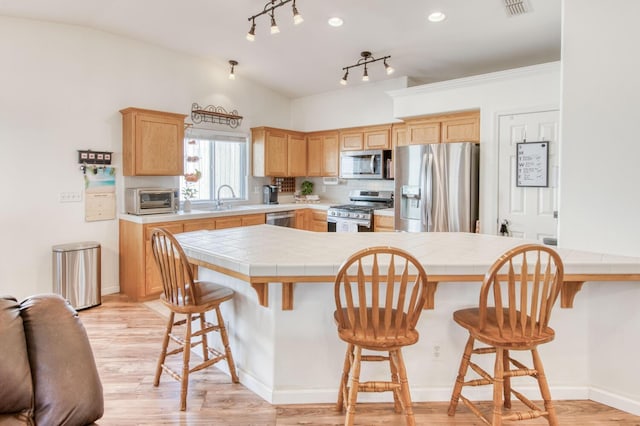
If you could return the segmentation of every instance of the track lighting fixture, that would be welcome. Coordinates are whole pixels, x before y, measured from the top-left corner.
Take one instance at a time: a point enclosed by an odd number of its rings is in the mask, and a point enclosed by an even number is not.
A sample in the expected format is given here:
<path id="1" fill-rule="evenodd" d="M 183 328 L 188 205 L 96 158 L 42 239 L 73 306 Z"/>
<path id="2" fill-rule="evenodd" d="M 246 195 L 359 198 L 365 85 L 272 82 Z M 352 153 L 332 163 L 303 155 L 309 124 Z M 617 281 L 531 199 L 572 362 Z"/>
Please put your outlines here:
<path id="1" fill-rule="evenodd" d="M 229 63 L 231 66 L 230 72 L 228 78 L 231 80 L 235 80 L 235 66 L 239 65 L 238 64 L 238 62 L 234 60 L 229 60 Z"/>
<path id="2" fill-rule="evenodd" d="M 392 56 L 387 56 L 379 58 L 374 58 L 370 52 L 366 51 L 361 52 L 361 57 L 355 64 L 341 68 L 346 72 L 340 82 L 342 85 L 346 85 L 349 72 L 349 69 L 361 66 L 364 66 L 364 72 L 362 78 L 363 82 L 369 81 L 368 69 L 367 65 L 374 62 L 381 61 L 382 59 L 387 75 L 392 74 L 395 70 L 386 61 Z"/>
<path id="3" fill-rule="evenodd" d="M 280 31 L 275 18 L 275 9 L 276 9 L 288 3 L 292 2 L 293 21 L 295 25 L 298 25 L 304 21 L 296 6 L 296 0 L 271 0 L 264 6 L 263 11 L 248 18 L 251 23 L 250 29 L 246 37 L 249 41 L 255 41 L 255 32 L 256 26 L 255 19 L 260 16 L 269 14 L 271 23 L 270 28 L 270 34 L 278 34 Z"/>

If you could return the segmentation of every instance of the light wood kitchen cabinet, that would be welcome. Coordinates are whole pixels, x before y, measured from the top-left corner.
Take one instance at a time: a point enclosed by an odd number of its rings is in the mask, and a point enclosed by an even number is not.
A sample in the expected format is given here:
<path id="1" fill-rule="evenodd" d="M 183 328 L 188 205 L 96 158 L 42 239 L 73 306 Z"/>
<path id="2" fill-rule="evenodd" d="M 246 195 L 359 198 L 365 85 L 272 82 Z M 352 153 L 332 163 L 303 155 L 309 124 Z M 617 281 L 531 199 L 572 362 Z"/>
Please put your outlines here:
<path id="1" fill-rule="evenodd" d="M 439 143 L 441 135 L 441 123 L 435 119 L 427 119 L 425 120 L 414 120 L 407 122 L 407 144 L 411 145 L 414 144 L 420 144 Z"/>
<path id="2" fill-rule="evenodd" d="M 368 127 L 364 129 L 364 150 L 386 150 L 391 149 L 391 142 L 390 135 L 391 125 L 386 125 L 384 126 Z"/>
<path id="3" fill-rule="evenodd" d="M 268 176 L 282 177 L 301 176 L 306 176 L 306 171 L 307 154 L 306 151 L 306 141 L 303 133 L 289 131 L 287 130 L 264 127 L 252 128 L 253 164 L 253 175 L 261 177 Z"/>
<path id="4" fill-rule="evenodd" d="M 299 209 L 295 211 L 295 228 L 297 229 L 306 230 L 307 228 L 307 222 L 308 222 L 307 218 L 309 214 L 310 214 L 308 209 Z"/>
<path id="5" fill-rule="evenodd" d="M 184 222 L 184 227 L 183 231 L 186 232 L 201 230 L 216 230 L 216 218 L 208 218 L 206 219 L 199 219 L 191 220 Z"/>
<path id="6" fill-rule="evenodd" d="M 390 135 L 391 125 L 385 125 L 381 126 L 372 126 L 359 128 L 345 129 L 340 131 L 340 151 L 368 150 L 391 149 L 391 144 Z"/>
<path id="7" fill-rule="evenodd" d="M 352 151 L 363 150 L 364 144 L 364 135 L 361 129 L 355 129 L 357 130 L 349 129 L 351 130 L 340 131 L 340 151 Z"/>
<path id="8" fill-rule="evenodd" d="M 480 142 L 479 127 L 479 113 L 471 113 L 458 117 L 449 119 L 442 122 L 441 133 L 441 140 L 443 143 L 456 142 Z"/>
<path id="9" fill-rule="evenodd" d="M 408 119 L 406 120 L 407 136 L 407 144 L 449 143 L 450 142 L 480 142 L 479 127 L 479 111 L 444 114 Z"/>
<path id="10" fill-rule="evenodd" d="M 382 216 L 374 214 L 374 232 L 394 232 L 394 216 Z"/>
<path id="11" fill-rule="evenodd" d="M 128 176 L 177 176 L 183 174 L 184 162 L 184 121 L 187 115 L 134 108 L 127 108 L 120 111 L 123 118 L 123 175 Z"/>
<path id="12" fill-rule="evenodd" d="M 407 125 L 404 123 L 394 123 L 391 128 L 391 132 L 392 150 L 397 146 L 403 146 L 408 145 L 407 130 Z"/>
<path id="13" fill-rule="evenodd" d="M 305 135 L 296 133 L 287 135 L 287 176 L 307 176 L 307 144 Z"/>
<path id="14" fill-rule="evenodd" d="M 266 215 L 261 213 L 256 214 L 244 215 L 243 215 L 239 218 L 241 218 L 241 226 L 250 226 L 264 224 L 266 223 Z"/>
<path id="15" fill-rule="evenodd" d="M 307 135 L 307 176 L 321 176 L 325 177 L 338 176 L 339 172 L 339 139 L 338 132 L 324 132 L 320 133 L 311 133 Z"/>
<path id="16" fill-rule="evenodd" d="M 119 220 L 119 252 L 120 286 L 121 293 L 125 294 L 133 301 L 155 299 L 163 290 L 160 276 L 152 254 L 151 239 L 152 230 L 157 227 L 165 229 L 172 233 L 177 233 L 200 230 L 209 230 L 261 224 L 265 224 L 265 213 L 257 213 L 256 214 L 228 216 L 213 218 L 143 224 L 139 224 L 124 220 Z"/>
<path id="17" fill-rule="evenodd" d="M 322 210 L 309 209 L 310 214 L 309 217 L 310 218 L 308 226 L 308 230 L 316 232 L 327 232 L 328 227 L 327 224 L 327 212 Z"/>

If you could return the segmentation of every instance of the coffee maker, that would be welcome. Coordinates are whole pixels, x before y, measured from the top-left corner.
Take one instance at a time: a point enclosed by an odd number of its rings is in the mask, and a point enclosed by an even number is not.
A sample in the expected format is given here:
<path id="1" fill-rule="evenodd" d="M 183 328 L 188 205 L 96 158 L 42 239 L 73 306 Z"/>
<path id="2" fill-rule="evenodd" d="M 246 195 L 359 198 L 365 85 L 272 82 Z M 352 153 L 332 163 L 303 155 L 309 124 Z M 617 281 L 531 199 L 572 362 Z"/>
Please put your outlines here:
<path id="1" fill-rule="evenodd" d="M 263 204 L 278 204 L 278 186 L 274 185 L 264 185 L 263 188 Z"/>

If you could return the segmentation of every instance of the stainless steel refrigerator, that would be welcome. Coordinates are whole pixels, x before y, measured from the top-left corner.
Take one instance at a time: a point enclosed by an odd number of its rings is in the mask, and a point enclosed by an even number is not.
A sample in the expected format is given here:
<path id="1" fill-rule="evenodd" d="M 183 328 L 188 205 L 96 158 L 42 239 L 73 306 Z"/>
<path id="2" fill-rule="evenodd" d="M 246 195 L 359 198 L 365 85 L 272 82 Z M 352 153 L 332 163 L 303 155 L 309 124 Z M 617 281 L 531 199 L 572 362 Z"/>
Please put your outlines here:
<path id="1" fill-rule="evenodd" d="M 443 143 L 439 144 L 414 145 L 397 147 L 394 156 L 395 192 L 395 229 L 399 231 L 420 232 L 475 232 L 476 222 L 478 218 L 479 166 L 479 145 L 474 143 Z"/>

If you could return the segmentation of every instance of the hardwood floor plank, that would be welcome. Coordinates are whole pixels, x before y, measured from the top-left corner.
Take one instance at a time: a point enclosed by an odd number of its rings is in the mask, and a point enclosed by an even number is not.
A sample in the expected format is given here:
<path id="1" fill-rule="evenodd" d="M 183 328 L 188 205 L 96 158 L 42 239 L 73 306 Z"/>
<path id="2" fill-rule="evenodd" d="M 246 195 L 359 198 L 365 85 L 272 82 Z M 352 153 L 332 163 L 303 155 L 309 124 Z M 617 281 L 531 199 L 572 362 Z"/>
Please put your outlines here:
<path id="1" fill-rule="evenodd" d="M 231 383 L 229 376 L 213 367 L 191 374 L 186 413 L 179 411 L 179 383 L 166 375 L 162 376 L 159 388 L 152 385 L 166 319 L 157 311 L 141 303 L 129 303 L 124 296 L 105 296 L 101 306 L 81 311 L 80 316 L 89 336 L 104 390 L 105 414 L 97 423 L 104 426 L 165 425 L 277 426 L 292 425 L 343 425 L 344 415 L 335 411 L 333 404 L 271 405 L 241 385 Z M 640 417 L 591 401 L 555 401 L 561 425 L 594 425 L 604 426 L 613 425 L 640 426 Z M 446 416 L 448 402 L 414 403 L 415 418 L 417 425 L 468 426 L 481 424 L 477 418 L 461 405 L 453 418 Z M 405 425 L 404 416 L 393 413 L 393 403 L 360 403 L 356 409 L 356 425 Z M 547 424 L 543 418 L 520 423 L 526 425 Z M 479 406 L 487 412 L 491 410 L 488 403 Z"/>

